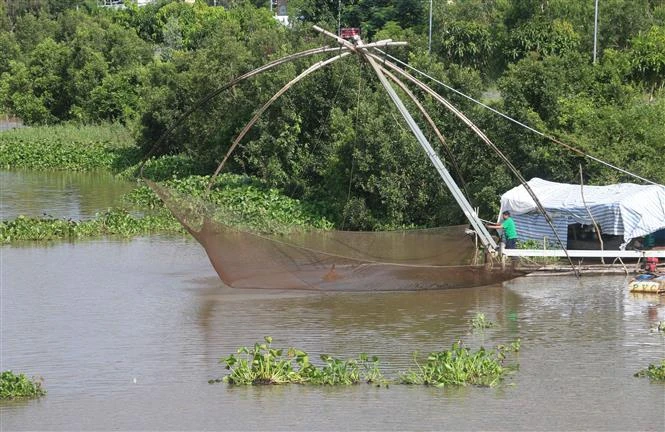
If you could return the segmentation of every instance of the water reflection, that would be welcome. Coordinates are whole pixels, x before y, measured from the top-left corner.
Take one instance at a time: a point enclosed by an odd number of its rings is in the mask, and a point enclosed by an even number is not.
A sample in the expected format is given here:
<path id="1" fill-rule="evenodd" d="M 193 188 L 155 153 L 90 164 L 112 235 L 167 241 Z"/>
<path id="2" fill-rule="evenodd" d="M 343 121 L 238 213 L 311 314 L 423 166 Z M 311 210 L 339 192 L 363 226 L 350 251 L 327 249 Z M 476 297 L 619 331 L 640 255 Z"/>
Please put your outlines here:
<path id="1" fill-rule="evenodd" d="M 36 217 L 47 215 L 55 218 L 88 219 L 95 216 L 97 212 L 103 211 L 119 202 L 119 198 L 134 187 L 132 183 L 118 179 L 105 172 L 84 173 L 51 171 L 47 172 L 15 170 L 9 171 L 0 169 L 0 220 L 9 220 L 21 215 Z"/>
<path id="2" fill-rule="evenodd" d="M 455 290 L 394 293 L 335 293 L 235 290 L 221 285 L 201 246 L 187 237 L 161 237 L 124 241 L 96 241 L 38 247 L 2 247 L 2 285 L 0 306 L 2 315 L 2 367 L 44 377 L 48 396 L 38 401 L 0 404 L 0 430 L 144 429 L 289 430 L 359 429 L 372 430 L 432 429 L 473 430 L 664 430 L 665 387 L 632 377 L 632 373 L 665 356 L 665 337 L 650 330 L 657 319 L 665 320 L 662 296 L 636 296 L 628 293 L 624 277 L 576 278 L 522 278 L 497 286 Z M 379 355 L 390 376 L 412 366 L 411 353 L 445 349 L 458 338 L 473 346 L 491 346 L 521 338 L 520 368 L 503 387 L 447 389 L 394 386 L 386 389 L 367 386 L 342 388 L 294 386 L 240 387 L 207 384 L 207 380 L 225 374 L 218 359 L 269 334 L 277 347 L 302 347 L 316 359 L 321 352 L 346 357 L 363 352 Z M 471 331 L 470 320 L 481 311 L 497 326 L 482 332 Z"/>

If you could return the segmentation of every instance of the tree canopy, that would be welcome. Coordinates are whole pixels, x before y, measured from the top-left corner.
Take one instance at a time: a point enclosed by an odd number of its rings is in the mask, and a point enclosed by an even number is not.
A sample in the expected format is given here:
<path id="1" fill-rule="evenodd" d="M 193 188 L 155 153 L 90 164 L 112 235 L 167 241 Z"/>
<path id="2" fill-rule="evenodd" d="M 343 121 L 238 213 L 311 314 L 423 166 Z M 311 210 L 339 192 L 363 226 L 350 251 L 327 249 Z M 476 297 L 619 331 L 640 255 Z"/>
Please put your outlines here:
<path id="1" fill-rule="evenodd" d="M 351 0 L 347 1 L 289 0 L 290 26 L 281 25 L 271 14 L 268 1 L 229 0 L 185 2 L 160 0 L 141 7 L 127 0 L 124 8 L 105 8 L 90 0 L 8 0 L 0 5 L 0 110 L 20 117 L 27 124 L 119 122 L 131 129 L 146 154 L 160 136 L 185 113 L 194 110 L 157 151 L 157 155 L 186 154 L 211 173 L 251 115 L 286 83 L 322 56 L 286 64 L 219 94 L 199 108 L 195 104 L 237 76 L 278 57 L 331 43 L 310 28 L 315 23 L 335 32 L 338 26 L 360 27 L 365 41 L 389 38 L 407 40 L 409 46 L 392 49 L 389 53 L 428 75 L 542 132 L 595 156 L 654 181 L 665 183 L 665 7 L 665 0 L 599 0 L 597 62 L 593 64 L 594 3 L 575 0 L 453 0 L 433 2 L 431 52 L 429 48 L 429 5 L 422 1 Z M 256 176 L 296 197 L 319 203 L 341 227 L 360 229 L 417 225 L 428 226 L 463 222 L 462 215 L 370 70 L 351 57 L 318 71 L 288 91 L 266 112 L 244 140 L 229 164 L 230 171 Z M 577 182 L 581 163 L 588 183 L 635 181 L 630 177 L 588 160 L 426 79 L 430 85 L 464 111 L 528 178 L 537 176 L 556 181 Z M 486 216 L 497 210 L 500 193 L 518 183 L 504 165 L 467 127 L 429 97 L 421 97 L 456 159 L 445 163 L 458 165 L 471 202 Z M 435 136 L 423 121 L 421 126 L 434 144 Z"/>

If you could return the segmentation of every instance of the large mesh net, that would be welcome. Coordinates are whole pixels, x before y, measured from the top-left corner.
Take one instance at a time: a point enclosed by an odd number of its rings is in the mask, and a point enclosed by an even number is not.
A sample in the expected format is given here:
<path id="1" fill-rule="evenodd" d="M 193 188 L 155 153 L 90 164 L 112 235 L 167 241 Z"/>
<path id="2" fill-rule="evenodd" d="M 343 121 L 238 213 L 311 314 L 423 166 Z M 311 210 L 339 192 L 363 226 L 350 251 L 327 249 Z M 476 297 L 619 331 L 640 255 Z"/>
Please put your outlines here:
<path id="1" fill-rule="evenodd" d="M 404 290 L 419 290 L 457 288 L 486 285 L 512 278 L 520 274 L 477 264 L 477 252 L 473 238 L 467 235 L 465 225 L 434 229 L 378 232 L 329 231 L 289 227 L 261 232 L 243 224 L 242 216 L 217 203 L 211 203 L 204 198 L 183 194 L 160 184 L 145 180 L 180 222 L 204 248 L 215 270 L 226 285 L 239 288 L 297 289 L 341 291 Z"/>

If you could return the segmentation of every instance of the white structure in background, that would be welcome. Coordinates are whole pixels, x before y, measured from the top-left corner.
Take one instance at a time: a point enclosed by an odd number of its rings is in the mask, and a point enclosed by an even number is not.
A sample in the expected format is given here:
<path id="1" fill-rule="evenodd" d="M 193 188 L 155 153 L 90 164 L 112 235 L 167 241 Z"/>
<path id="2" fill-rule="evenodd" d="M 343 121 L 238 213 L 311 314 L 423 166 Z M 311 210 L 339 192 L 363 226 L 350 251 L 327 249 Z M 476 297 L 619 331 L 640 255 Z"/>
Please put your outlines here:
<path id="1" fill-rule="evenodd" d="M 289 26 L 289 20 L 287 8 L 287 0 L 271 0 L 271 9 L 275 13 L 275 17 L 282 25 Z M 274 4 L 274 9 L 273 7 Z"/>
<path id="2" fill-rule="evenodd" d="M 106 7 L 117 7 L 119 8 L 124 7 L 124 0 L 100 0 L 100 5 Z M 131 0 L 136 3 L 139 7 L 144 6 L 155 1 L 156 0 Z M 193 4 L 196 0 L 185 0 L 186 3 L 191 3 Z"/>

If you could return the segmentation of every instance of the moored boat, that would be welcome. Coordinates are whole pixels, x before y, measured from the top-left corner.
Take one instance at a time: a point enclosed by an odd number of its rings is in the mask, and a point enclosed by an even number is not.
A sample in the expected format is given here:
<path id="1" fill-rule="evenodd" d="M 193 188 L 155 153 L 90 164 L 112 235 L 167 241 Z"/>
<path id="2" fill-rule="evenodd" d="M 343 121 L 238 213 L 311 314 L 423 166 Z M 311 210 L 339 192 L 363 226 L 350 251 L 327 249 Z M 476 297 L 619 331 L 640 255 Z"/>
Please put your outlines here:
<path id="1" fill-rule="evenodd" d="M 665 274 L 644 273 L 636 277 L 629 282 L 629 286 L 630 292 L 649 293 L 654 293 L 658 294 L 665 293 Z"/>

